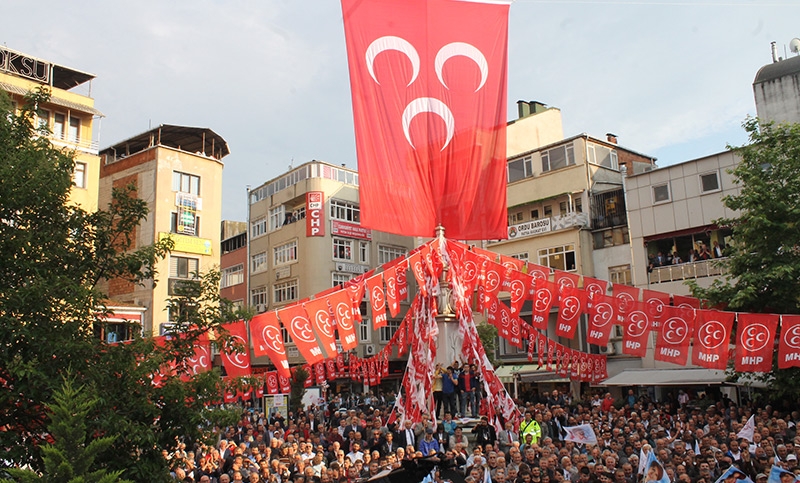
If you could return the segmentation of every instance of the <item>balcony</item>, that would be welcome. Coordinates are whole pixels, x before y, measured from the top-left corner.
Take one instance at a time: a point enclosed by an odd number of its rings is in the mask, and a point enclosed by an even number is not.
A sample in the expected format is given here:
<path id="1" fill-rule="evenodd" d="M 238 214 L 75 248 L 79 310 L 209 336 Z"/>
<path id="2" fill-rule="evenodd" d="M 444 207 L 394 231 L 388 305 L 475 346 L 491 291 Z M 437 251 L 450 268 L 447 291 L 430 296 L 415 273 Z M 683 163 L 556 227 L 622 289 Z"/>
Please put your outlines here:
<path id="1" fill-rule="evenodd" d="M 65 147 L 71 149 L 75 149 L 90 154 L 97 155 L 99 152 L 99 145 L 96 141 L 80 139 L 69 139 L 65 136 L 59 136 L 56 134 L 52 134 L 48 137 L 54 146 Z"/>
<path id="2" fill-rule="evenodd" d="M 649 283 L 653 284 L 701 278 L 706 277 L 724 275 L 727 271 L 724 265 L 725 258 L 720 259 L 704 260 L 673 265 L 654 267 L 652 271 L 649 275 Z"/>

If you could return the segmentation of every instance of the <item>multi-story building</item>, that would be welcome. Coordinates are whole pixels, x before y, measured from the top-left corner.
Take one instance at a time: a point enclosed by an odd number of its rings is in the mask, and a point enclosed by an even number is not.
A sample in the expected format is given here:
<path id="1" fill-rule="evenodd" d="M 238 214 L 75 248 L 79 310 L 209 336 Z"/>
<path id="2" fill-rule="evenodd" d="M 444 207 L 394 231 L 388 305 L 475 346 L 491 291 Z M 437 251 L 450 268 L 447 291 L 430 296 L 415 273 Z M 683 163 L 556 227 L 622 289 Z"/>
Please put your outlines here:
<path id="1" fill-rule="evenodd" d="M 545 141 L 541 145 L 533 138 L 527 150 L 510 150 L 508 161 L 508 239 L 491 241 L 485 247 L 491 251 L 555 269 L 625 284 L 632 284 L 631 259 L 623 183 L 623 172 L 640 173 L 654 168 L 654 158 L 618 145 L 616 137 L 610 133 L 604 141 L 585 134 Z M 525 349 L 517 349 L 500 338 L 498 356 L 509 366 L 527 363 Z M 588 352 L 598 352 L 586 343 L 582 323 L 574 340 L 559 340 L 563 344 Z M 537 104 L 532 108 L 520 101 L 520 122 L 551 112 Z M 549 128 L 549 132 L 559 133 L 561 118 L 553 116 L 547 122 L 559 124 Z M 555 340 L 555 313 L 552 313 L 548 335 Z M 526 305 L 521 312 L 521 317 L 530 322 L 530 306 Z M 532 367 L 517 367 L 518 372 L 536 372 Z M 600 350 L 606 354 L 614 349 L 611 345 Z M 513 136 L 515 126 L 513 122 L 508 127 Z"/>
<path id="2" fill-rule="evenodd" d="M 778 58 L 776 43 L 772 42 L 772 63 L 763 66 L 758 72 L 753 83 L 753 88 L 757 114 L 760 119 L 777 122 L 800 122 L 800 95 L 798 95 L 798 85 L 800 85 L 800 56 L 796 55 L 785 59 Z"/>
<path id="3" fill-rule="evenodd" d="M 106 204 L 111 200 L 113 188 L 133 186 L 137 197 L 146 201 L 149 214 L 133 232 L 134 248 L 150 245 L 166 237 L 171 237 L 175 245 L 170 255 L 156 265 L 159 281 L 145 281 L 143 286 L 119 279 L 107 281 L 107 293 L 112 300 L 144 307 L 143 330 L 157 334 L 179 314 L 169 313 L 167 301 L 179 281 L 196 278 L 196 274 L 218 266 L 220 262 L 220 232 L 222 197 L 222 160 L 229 152 L 226 141 L 210 129 L 169 125 L 162 125 L 101 150 L 102 165 L 100 172 L 100 202 Z"/>
<path id="4" fill-rule="evenodd" d="M 249 191 L 248 277 L 249 283 L 249 307 L 257 312 L 277 309 L 327 290 L 407 253 L 414 248 L 414 238 L 375 231 L 360 225 L 359 180 L 357 171 L 319 161 L 310 161 Z M 355 355 L 365 357 L 377 354 L 395 333 L 410 303 L 410 299 L 404 302 L 398 318 L 389 318 L 387 326 L 374 331 L 367 303 L 362 304 L 363 323 L 359 325 L 359 347 Z M 290 364 L 299 363 L 303 361 L 284 329 L 284 335 Z M 267 365 L 267 358 L 253 360 L 255 365 Z"/>
<path id="5" fill-rule="evenodd" d="M 14 107 L 21 107 L 26 94 L 40 88 L 46 89 L 50 94 L 49 101 L 37 107 L 37 122 L 40 127 L 45 127 L 50 131 L 49 138 L 55 147 L 69 149 L 75 152 L 74 184 L 69 200 L 90 212 L 98 208 L 99 171 L 100 167 L 97 144 L 93 139 L 93 124 L 95 118 L 103 115 L 94 108 L 94 99 L 73 89 L 90 86 L 94 75 L 60 65 L 0 46 L 0 89 L 10 95 Z"/>
<path id="6" fill-rule="evenodd" d="M 230 301 L 238 308 L 244 308 L 247 304 L 247 276 L 248 272 L 247 251 L 247 223 L 243 222 L 223 221 L 221 233 L 220 278 L 220 296 Z"/>

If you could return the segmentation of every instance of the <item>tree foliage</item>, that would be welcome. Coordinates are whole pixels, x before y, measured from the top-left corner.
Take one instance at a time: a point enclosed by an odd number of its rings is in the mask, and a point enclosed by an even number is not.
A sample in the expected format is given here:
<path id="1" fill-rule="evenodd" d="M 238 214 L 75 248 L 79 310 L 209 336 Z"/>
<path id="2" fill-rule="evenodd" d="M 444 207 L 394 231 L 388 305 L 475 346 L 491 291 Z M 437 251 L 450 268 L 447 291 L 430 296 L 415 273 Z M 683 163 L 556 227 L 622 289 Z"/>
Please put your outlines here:
<path id="1" fill-rule="evenodd" d="M 496 361 L 495 357 L 496 353 L 496 342 L 498 334 L 498 331 L 496 327 L 484 321 L 476 325 L 476 329 L 477 331 L 487 357 L 492 365 L 496 366 Z"/>
<path id="2" fill-rule="evenodd" d="M 733 241 L 726 249 L 727 277 L 716 281 L 707 290 L 692 284 L 693 295 L 734 311 L 792 314 L 800 313 L 800 124 L 775 125 L 750 118 L 743 125 L 749 136 L 749 142 L 744 146 L 731 148 L 741 159 L 731 173 L 740 189 L 738 194 L 723 197 L 725 207 L 738 212 L 737 218 L 716 220 L 717 225 L 731 228 Z M 777 396 L 799 394 L 800 371 L 793 370 L 778 371 L 776 365 L 774 371 L 766 376 Z"/>
<path id="3" fill-rule="evenodd" d="M 169 472 L 159 450 L 173 448 L 178 438 L 199 438 L 208 419 L 207 402 L 219 400 L 219 373 L 209 372 L 182 381 L 176 372 L 161 385 L 153 385 L 151 376 L 173 361 L 179 373 L 198 338 L 236 316 L 218 295 L 219 274 L 206 274 L 177 295 L 171 303 L 196 308 L 185 313 L 168 343 L 155 345 L 152 339 L 139 337 L 127 344 L 108 345 L 94 335 L 94 328 L 104 325 L 106 295 L 97 288 L 99 280 L 121 278 L 140 283 L 154 279 L 156 263 L 173 247 L 169 239 L 135 250 L 131 232 L 147 215 L 146 203 L 132 195 L 131 189 L 114 190 L 112 203 L 105 209 L 90 214 L 68 202 L 74 164 L 74 153 L 51 146 L 45 132 L 34 127 L 36 107 L 49 99 L 46 91 L 29 94 L 19 114 L 14 112 L 6 95 L 0 92 L 0 279 L 0 421 L 0 451 L 4 452 L 3 460 L 43 469 L 43 443 L 48 439 L 52 405 L 66 368 L 71 368 L 75 383 L 96 398 L 86 416 L 86 430 L 96 437 L 113 439 L 107 450 L 96 453 L 97 469 L 123 470 L 123 477 L 138 481 L 165 481 Z"/>

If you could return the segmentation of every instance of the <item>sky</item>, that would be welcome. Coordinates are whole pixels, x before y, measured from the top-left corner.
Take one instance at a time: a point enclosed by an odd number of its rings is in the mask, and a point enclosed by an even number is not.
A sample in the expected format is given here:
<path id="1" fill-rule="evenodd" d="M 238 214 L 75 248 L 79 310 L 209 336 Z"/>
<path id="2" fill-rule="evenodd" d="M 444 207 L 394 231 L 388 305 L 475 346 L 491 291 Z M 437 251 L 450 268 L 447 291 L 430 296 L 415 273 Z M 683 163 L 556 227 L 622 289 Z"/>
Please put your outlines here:
<path id="1" fill-rule="evenodd" d="M 246 220 L 246 186 L 255 187 L 297 165 L 315 159 L 357 168 L 349 81 L 341 9 L 339 0 L 189 0 L 86 1 L 36 0 L 34 10 L 30 0 L 4 0 L 0 43 L 11 49 L 96 75 L 89 93 L 104 116 L 94 129 L 101 149 L 164 123 L 210 128 L 227 140 L 231 154 L 224 159 L 223 219 Z M 510 7 L 509 47 L 508 120 L 517 118 L 516 100 L 535 100 L 561 109 L 565 137 L 585 133 L 603 139 L 609 131 L 617 135 L 621 146 L 656 157 L 660 167 L 723 151 L 727 144 L 740 145 L 748 140 L 741 126 L 747 115 L 755 115 L 752 83 L 759 68 L 771 62 L 770 42 L 776 40 L 781 57 L 787 55 L 790 40 L 800 36 L 800 0 L 738 0 L 626 1 L 516 0 Z M 89 95 L 85 85 L 74 90 Z"/>

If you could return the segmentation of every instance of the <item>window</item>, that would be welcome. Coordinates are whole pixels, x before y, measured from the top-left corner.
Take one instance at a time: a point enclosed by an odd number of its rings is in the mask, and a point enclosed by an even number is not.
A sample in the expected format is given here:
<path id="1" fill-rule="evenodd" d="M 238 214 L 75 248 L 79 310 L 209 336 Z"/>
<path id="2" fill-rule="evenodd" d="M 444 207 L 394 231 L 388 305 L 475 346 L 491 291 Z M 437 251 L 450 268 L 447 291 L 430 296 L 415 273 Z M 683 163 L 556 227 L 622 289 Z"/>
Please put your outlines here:
<path id="1" fill-rule="evenodd" d="M 559 207 L 560 215 L 563 216 L 568 214 L 568 205 L 566 201 L 564 201 L 559 203 Z"/>
<path id="2" fill-rule="evenodd" d="M 194 258 L 170 256 L 170 267 L 169 278 L 196 279 L 199 266 L 199 260 Z"/>
<path id="3" fill-rule="evenodd" d="M 43 109 L 39 109 L 37 112 L 37 127 L 40 129 L 49 129 L 50 125 L 50 111 Z"/>
<path id="4" fill-rule="evenodd" d="M 513 213 L 508 215 L 508 224 L 511 225 L 515 224 L 520 223 L 523 221 L 523 213 L 521 212 L 516 212 L 518 213 Z"/>
<path id="5" fill-rule="evenodd" d="M 53 136 L 58 139 L 64 139 L 65 134 L 66 118 L 65 114 L 59 113 L 55 113 L 54 115 Z"/>
<path id="6" fill-rule="evenodd" d="M 349 261 L 353 261 L 353 240 L 344 239 L 340 238 L 333 238 L 333 260 Z"/>
<path id="7" fill-rule="evenodd" d="M 544 216 L 547 217 L 552 217 L 552 206 L 550 205 L 545 205 L 544 208 Z"/>
<path id="8" fill-rule="evenodd" d="M 539 218 L 539 210 L 537 209 L 533 209 L 535 210 L 531 210 L 531 219 L 534 220 L 538 220 Z"/>
<path id="9" fill-rule="evenodd" d="M 602 166 L 616 170 L 619 169 L 618 164 L 618 157 L 616 151 L 607 147 L 599 145 L 589 144 L 587 146 L 587 156 L 589 163 Z"/>
<path id="10" fill-rule="evenodd" d="M 353 275 L 346 273 L 332 272 L 332 288 L 343 284 L 352 279 Z"/>
<path id="11" fill-rule="evenodd" d="M 251 290 L 251 306 L 259 310 L 259 306 L 261 306 L 261 309 L 265 310 L 267 303 L 267 288 L 264 286 L 252 289 Z"/>
<path id="12" fill-rule="evenodd" d="M 593 233 L 594 243 L 594 248 L 598 249 L 615 246 L 626 245 L 628 244 L 630 240 L 627 226 L 623 226 L 599 231 Z"/>
<path id="13" fill-rule="evenodd" d="M 172 233 L 194 236 L 199 236 L 199 229 L 200 217 L 189 210 L 181 210 L 180 215 L 176 212 L 171 212 L 171 225 L 170 229 Z"/>
<path id="14" fill-rule="evenodd" d="M 269 230 L 270 232 L 274 231 L 283 226 L 285 219 L 285 208 L 282 204 L 281 206 L 276 207 L 269 210 Z"/>
<path id="15" fill-rule="evenodd" d="M 251 256 L 251 273 L 255 273 L 263 271 L 267 269 L 267 252 L 261 252 Z"/>
<path id="16" fill-rule="evenodd" d="M 566 245 L 562 246 L 539 250 L 539 264 L 563 271 L 576 271 L 576 258 L 574 245 Z"/>
<path id="17" fill-rule="evenodd" d="M 330 202 L 330 215 L 331 219 L 351 222 L 356 223 L 360 223 L 360 213 L 359 206 L 356 204 L 333 199 Z"/>
<path id="18" fill-rule="evenodd" d="M 222 269 L 221 272 L 221 288 L 225 288 L 240 284 L 244 282 L 244 275 L 243 264 L 239 264 L 234 266 Z"/>
<path id="19" fill-rule="evenodd" d="M 508 181 L 509 183 L 533 176 L 532 163 L 532 158 L 528 156 L 525 158 L 509 161 L 507 166 L 508 174 Z"/>
<path id="20" fill-rule="evenodd" d="M 574 211 L 577 213 L 582 213 L 582 202 L 581 198 L 577 198 L 573 200 Z"/>
<path id="21" fill-rule="evenodd" d="M 86 188 L 87 178 L 87 164 L 82 162 L 76 162 L 73 174 L 73 183 L 76 187 L 81 188 Z"/>
<path id="22" fill-rule="evenodd" d="M 717 172 L 712 172 L 699 175 L 701 187 L 701 193 L 706 193 L 718 191 L 720 190 L 720 186 Z"/>
<path id="23" fill-rule="evenodd" d="M 78 142 L 80 138 L 80 118 L 75 117 L 70 115 L 69 120 L 68 140 L 74 142 Z"/>
<path id="24" fill-rule="evenodd" d="M 628 285 L 632 285 L 631 270 L 631 265 L 622 265 L 620 266 L 609 267 L 609 281 L 616 284 Z"/>
<path id="25" fill-rule="evenodd" d="M 661 184 L 652 186 L 653 198 L 653 204 L 661 203 L 670 201 L 670 191 L 668 182 Z"/>
<path id="26" fill-rule="evenodd" d="M 273 290 L 273 299 L 276 304 L 298 299 L 298 280 L 292 280 L 281 283 L 275 283 Z"/>
<path id="27" fill-rule="evenodd" d="M 250 234 L 251 239 L 257 238 L 266 234 L 267 230 L 267 220 L 266 216 L 262 216 L 253 221 L 251 221 L 250 226 L 251 231 Z"/>
<path id="28" fill-rule="evenodd" d="M 380 343 L 388 343 L 400 327 L 401 321 L 399 320 L 393 320 L 389 319 L 391 320 L 387 320 L 387 325 L 380 328 Z"/>
<path id="29" fill-rule="evenodd" d="M 551 171 L 563 168 L 570 165 L 575 165 L 574 149 L 572 144 L 568 144 L 568 145 L 555 148 L 542 152 L 542 171 L 545 172 Z"/>
<path id="30" fill-rule="evenodd" d="M 274 265 L 277 266 L 287 264 L 297 260 L 297 239 L 290 242 L 276 247 L 274 247 Z"/>
<path id="31" fill-rule="evenodd" d="M 529 257 L 528 252 L 521 252 L 523 253 L 512 254 L 511 257 L 515 259 L 526 261 L 529 261 Z"/>
<path id="32" fill-rule="evenodd" d="M 200 195 L 199 191 L 200 177 L 198 176 L 176 171 L 173 171 L 172 191 L 178 192 L 189 193 L 198 196 Z"/>
<path id="33" fill-rule="evenodd" d="M 379 258 L 378 263 L 382 265 L 391 261 L 397 258 L 406 256 L 407 252 L 406 248 L 393 246 L 383 245 L 378 245 L 378 252 Z"/>
<path id="34" fill-rule="evenodd" d="M 365 264 L 369 264 L 370 254 L 370 247 L 369 242 L 365 241 L 359 241 L 359 259 L 360 263 Z"/>
<path id="35" fill-rule="evenodd" d="M 371 332 L 372 334 L 371 327 L 372 325 L 370 321 L 364 318 L 359 326 L 359 338 L 360 342 L 371 342 Z"/>

